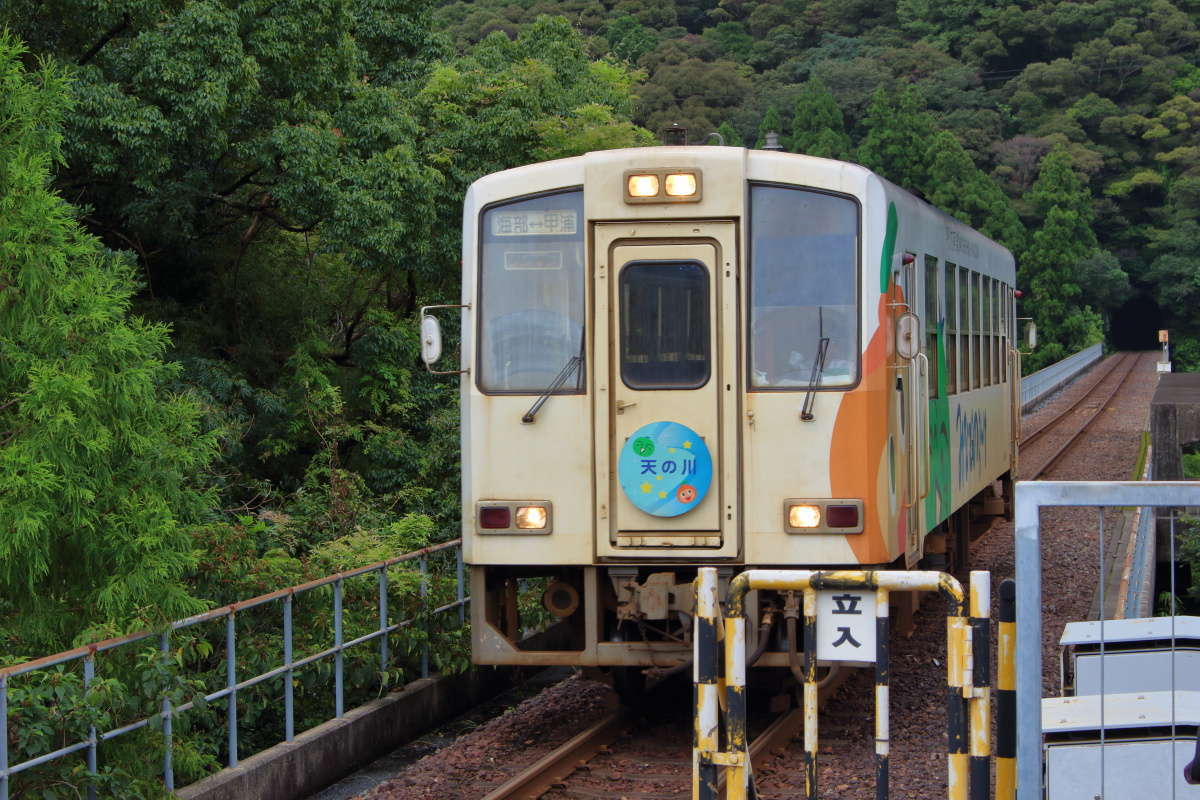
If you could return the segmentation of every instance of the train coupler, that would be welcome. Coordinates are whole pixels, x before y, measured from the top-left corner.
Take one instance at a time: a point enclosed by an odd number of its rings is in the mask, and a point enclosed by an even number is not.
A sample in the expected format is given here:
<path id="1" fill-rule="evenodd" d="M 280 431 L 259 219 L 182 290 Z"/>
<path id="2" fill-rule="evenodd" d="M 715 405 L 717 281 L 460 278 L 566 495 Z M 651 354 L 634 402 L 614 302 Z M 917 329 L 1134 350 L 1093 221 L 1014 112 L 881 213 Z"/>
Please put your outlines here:
<path id="1" fill-rule="evenodd" d="M 692 581 L 678 582 L 675 572 L 654 572 L 639 582 L 637 567 L 609 567 L 608 572 L 617 600 L 616 616 L 619 622 L 643 620 L 667 620 L 674 611 L 686 618 L 690 618 L 694 611 L 694 591 Z"/>

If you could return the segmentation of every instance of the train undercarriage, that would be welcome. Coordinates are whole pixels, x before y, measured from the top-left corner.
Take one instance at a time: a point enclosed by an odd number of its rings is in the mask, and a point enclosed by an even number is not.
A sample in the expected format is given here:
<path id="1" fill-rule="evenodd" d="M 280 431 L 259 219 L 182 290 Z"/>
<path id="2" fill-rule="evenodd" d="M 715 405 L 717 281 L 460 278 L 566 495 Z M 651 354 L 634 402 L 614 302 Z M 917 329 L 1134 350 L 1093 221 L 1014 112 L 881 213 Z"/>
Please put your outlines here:
<path id="1" fill-rule="evenodd" d="M 668 559 L 652 564 L 607 564 L 580 566 L 471 566 L 472 619 L 475 663 L 505 665 L 564 665 L 590 667 L 639 667 L 651 673 L 669 671 L 689 661 L 692 651 L 695 563 L 672 563 Z M 986 532 L 997 517 L 1011 519 L 1012 482 L 1006 474 L 927 534 L 920 568 L 966 575 L 971 542 Z M 757 667 L 795 668 L 795 655 L 801 648 L 789 619 L 799 618 L 798 598 L 760 592 L 751 594 L 747 605 L 750 664 Z M 921 599 L 906 592 L 893 596 L 893 613 L 902 628 Z M 719 593 L 723 596 L 730 579 L 747 565 L 718 563 Z M 829 565 L 829 569 L 903 568 L 903 563 L 874 565 Z M 533 633 L 551 627 L 552 635 L 532 637 Z M 755 567 L 788 568 L 796 565 L 762 564 Z"/>

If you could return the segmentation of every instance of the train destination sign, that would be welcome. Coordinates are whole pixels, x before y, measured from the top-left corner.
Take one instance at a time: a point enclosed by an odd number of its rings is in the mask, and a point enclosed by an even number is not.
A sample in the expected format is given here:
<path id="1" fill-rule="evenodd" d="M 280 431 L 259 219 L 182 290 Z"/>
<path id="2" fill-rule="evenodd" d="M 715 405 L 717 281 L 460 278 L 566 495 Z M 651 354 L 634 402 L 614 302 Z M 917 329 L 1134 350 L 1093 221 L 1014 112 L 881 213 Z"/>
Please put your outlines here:
<path id="1" fill-rule="evenodd" d="M 534 209 L 521 211 L 497 211 L 492 213 L 492 236 L 532 236 L 555 235 L 575 235 L 578 230 L 578 219 L 577 212 L 569 209 L 553 210 Z"/>
<path id="2" fill-rule="evenodd" d="M 677 517 L 699 506 L 711 484 L 713 467 L 711 455 L 703 439 L 691 428 L 672 421 L 659 421 L 642 426 L 627 439 L 618 459 L 618 476 L 622 489 L 632 504 L 641 511 L 659 517 Z"/>
<path id="3" fill-rule="evenodd" d="M 876 594 L 874 590 L 818 590 L 817 595 L 817 657 L 819 661 L 867 664 L 874 663 L 877 657 L 876 636 Z"/>
<path id="4" fill-rule="evenodd" d="M 561 270 L 563 265 L 563 256 L 561 250 L 548 250 L 546 251 L 509 251 L 504 254 L 504 269 L 509 270 Z"/>

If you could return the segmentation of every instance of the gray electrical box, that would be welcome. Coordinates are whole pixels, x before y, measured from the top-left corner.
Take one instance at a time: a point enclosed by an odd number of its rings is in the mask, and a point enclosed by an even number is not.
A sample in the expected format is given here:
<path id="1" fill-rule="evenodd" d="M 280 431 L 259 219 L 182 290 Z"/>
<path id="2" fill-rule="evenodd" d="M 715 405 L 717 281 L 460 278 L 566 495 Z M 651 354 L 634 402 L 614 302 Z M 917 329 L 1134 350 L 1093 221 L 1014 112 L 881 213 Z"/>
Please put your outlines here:
<path id="1" fill-rule="evenodd" d="M 1100 695 L 1052 698 L 1042 700 L 1042 721 L 1045 755 L 1047 800 L 1153 800 L 1171 798 L 1178 800 L 1200 800 L 1200 786 L 1188 785 L 1183 778 L 1183 768 L 1194 755 L 1197 728 L 1200 723 L 1200 691 L 1113 694 L 1105 696 L 1102 708 Z"/>
<path id="2" fill-rule="evenodd" d="M 1200 616 L 1178 616 L 1137 619 L 1073 622 L 1066 625 L 1060 641 L 1062 661 L 1060 665 L 1063 694 L 1086 695 L 1179 690 L 1200 692 Z"/>

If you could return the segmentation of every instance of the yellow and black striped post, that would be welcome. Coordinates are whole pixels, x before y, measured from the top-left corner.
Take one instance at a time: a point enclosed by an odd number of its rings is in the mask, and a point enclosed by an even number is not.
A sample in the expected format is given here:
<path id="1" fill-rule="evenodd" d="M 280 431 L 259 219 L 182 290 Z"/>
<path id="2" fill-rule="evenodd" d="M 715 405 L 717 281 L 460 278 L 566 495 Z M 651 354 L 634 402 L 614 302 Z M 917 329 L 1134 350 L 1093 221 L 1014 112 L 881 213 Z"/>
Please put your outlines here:
<path id="1" fill-rule="evenodd" d="M 726 747 L 734 757 L 734 763 L 728 764 L 726 775 L 726 800 L 745 800 L 750 791 L 749 748 L 747 729 L 746 664 L 746 643 L 745 616 L 726 616 L 725 621 Z"/>
<path id="2" fill-rule="evenodd" d="M 805 658 L 805 682 L 803 688 L 804 733 L 803 738 L 804 748 L 805 800 L 817 800 L 818 711 L 817 650 L 817 630 L 816 626 L 817 604 L 816 591 L 810 586 L 805 586 L 803 592 L 803 643 Z"/>
<path id="3" fill-rule="evenodd" d="M 696 627 L 694 639 L 694 697 L 695 709 L 693 747 L 693 800 L 717 800 L 717 766 L 710 757 L 718 750 L 718 657 L 717 624 L 718 616 L 717 585 L 717 570 L 713 568 L 701 568 L 696 583 Z"/>
<path id="4" fill-rule="evenodd" d="M 885 588 L 877 588 L 876 593 L 876 637 L 877 649 L 875 667 L 875 705 L 876 713 L 875 728 L 876 750 L 876 800 L 887 800 L 889 793 L 889 766 L 890 732 L 889 707 L 890 703 L 889 685 L 890 675 L 890 658 L 889 591 Z"/>
<path id="5" fill-rule="evenodd" d="M 1016 790 L 1016 588 L 1014 579 L 1006 579 L 1000 583 L 999 592 L 997 659 L 998 664 L 996 685 L 997 703 L 996 789 L 996 800 L 1015 800 Z"/>
<path id="6" fill-rule="evenodd" d="M 969 685 L 969 669 L 967 663 L 969 629 L 961 603 L 957 613 L 947 617 L 947 708 L 948 730 L 948 800 L 968 800 L 968 722 L 966 690 Z"/>
<path id="7" fill-rule="evenodd" d="M 968 698 L 974 698 L 971 627 L 966 616 L 967 604 L 961 584 L 949 574 L 929 571 L 827 571 L 751 569 L 731 580 L 724 617 L 726 648 L 726 752 L 719 751 L 717 737 L 719 684 L 717 662 L 717 589 L 715 568 L 701 568 L 697 583 L 694 684 L 695 688 L 694 800 L 716 800 L 716 767 L 727 767 L 727 799 L 742 800 L 753 795 L 746 724 L 744 603 L 747 594 L 754 590 L 803 593 L 803 646 L 805 657 L 803 697 L 805 800 L 817 800 L 818 715 L 817 648 L 817 590 L 875 589 L 877 604 L 876 703 L 876 800 L 888 798 L 889 740 L 889 649 L 888 600 L 890 591 L 939 591 L 949 602 L 947 660 L 949 733 L 949 799 L 966 800 L 969 785 L 968 738 Z M 982 585 L 976 591 L 986 598 L 987 588 Z"/>
<path id="8" fill-rule="evenodd" d="M 990 788 L 991 742 L 991 651 L 990 606 L 991 586 L 990 573 L 983 571 L 972 571 L 970 575 L 969 596 L 971 663 L 971 682 L 969 704 L 970 741 L 969 746 L 969 800 L 987 800 Z"/>

